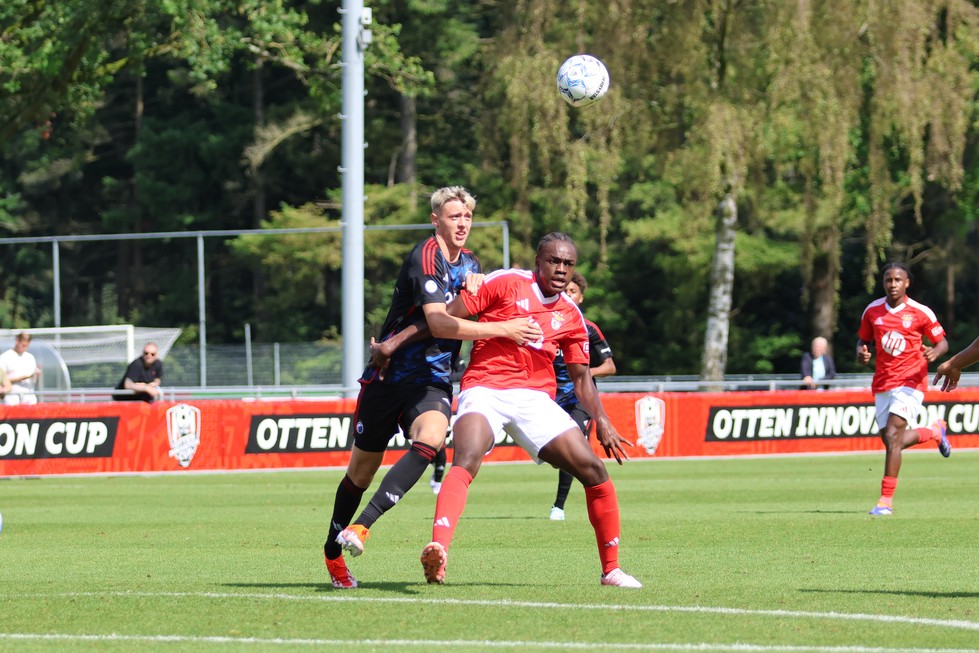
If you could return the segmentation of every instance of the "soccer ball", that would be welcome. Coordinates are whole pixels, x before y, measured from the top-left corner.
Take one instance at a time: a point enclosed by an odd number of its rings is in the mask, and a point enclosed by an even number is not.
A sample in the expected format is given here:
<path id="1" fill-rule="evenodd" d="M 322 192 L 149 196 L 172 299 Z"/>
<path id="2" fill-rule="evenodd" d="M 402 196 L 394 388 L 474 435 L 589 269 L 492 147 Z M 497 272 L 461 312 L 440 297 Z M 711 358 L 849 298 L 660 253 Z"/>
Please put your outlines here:
<path id="1" fill-rule="evenodd" d="M 557 87 L 563 99 L 572 106 L 580 107 L 589 105 L 599 100 L 607 93 L 610 82 L 609 74 L 603 63 L 598 59 L 589 55 L 576 55 L 567 59 L 560 67 L 557 74 Z"/>

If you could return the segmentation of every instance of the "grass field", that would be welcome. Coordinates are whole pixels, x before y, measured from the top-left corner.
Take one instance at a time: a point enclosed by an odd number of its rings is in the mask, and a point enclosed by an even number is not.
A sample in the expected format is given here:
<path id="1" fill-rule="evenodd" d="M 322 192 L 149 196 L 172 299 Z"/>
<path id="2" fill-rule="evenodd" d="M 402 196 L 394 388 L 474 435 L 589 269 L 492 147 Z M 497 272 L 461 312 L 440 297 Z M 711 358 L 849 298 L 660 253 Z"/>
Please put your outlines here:
<path id="1" fill-rule="evenodd" d="M 364 556 L 347 561 L 363 587 L 352 591 L 333 591 L 322 562 L 322 542 L 340 470 L 227 474 L 11 479 L 0 481 L 0 650 L 19 651 L 348 651 L 836 651 L 979 651 L 979 453 L 957 451 L 946 461 L 931 450 L 907 454 L 892 518 L 867 516 L 878 493 L 884 454 L 717 460 L 658 460 L 610 466 L 623 510 L 622 567 L 645 583 L 641 590 L 600 587 L 596 549 L 580 486 L 573 489 L 564 523 L 546 519 L 556 484 L 555 470 L 524 464 L 486 466 L 472 486 L 469 504 L 450 553 L 446 586 L 427 586 L 417 556 L 430 538 L 434 499 L 425 480 L 374 528 Z"/>

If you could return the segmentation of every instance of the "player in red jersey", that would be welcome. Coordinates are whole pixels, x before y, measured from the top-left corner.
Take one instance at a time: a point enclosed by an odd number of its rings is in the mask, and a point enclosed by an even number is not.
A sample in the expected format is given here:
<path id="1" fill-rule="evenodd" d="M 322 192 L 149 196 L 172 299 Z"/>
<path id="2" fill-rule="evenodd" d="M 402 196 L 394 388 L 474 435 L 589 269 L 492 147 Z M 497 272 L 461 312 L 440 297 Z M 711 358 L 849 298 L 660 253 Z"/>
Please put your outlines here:
<path id="1" fill-rule="evenodd" d="M 563 354 L 559 351 L 553 363 L 557 386 L 555 400 L 573 419 L 587 438 L 591 429 L 591 417 L 581 406 L 574 391 L 574 384 L 564 362 Z M 601 330 L 596 324 L 586 319 L 585 322 L 589 338 L 590 360 L 590 371 L 593 379 L 615 375 L 616 369 L 612 351 Z M 553 521 L 563 521 L 565 517 L 564 509 L 574 478 L 567 472 L 559 469 L 557 490 L 554 502 L 549 511 L 549 519 Z M 580 308 L 584 300 L 587 283 L 583 275 L 575 270 L 566 286 L 565 292 Z"/>
<path id="2" fill-rule="evenodd" d="M 601 584 L 640 589 L 642 583 L 619 568 L 620 515 L 614 486 L 603 463 L 594 453 L 573 419 L 554 400 L 556 385 L 553 362 L 558 349 L 562 350 L 580 402 L 593 418 L 602 447 L 621 464 L 628 456 L 622 445 L 632 445 L 621 438 L 604 409 L 589 370 L 589 340 L 583 316 L 575 303 L 563 293 L 574 270 L 578 253 L 572 240 L 564 233 L 550 233 L 538 243 L 535 271 L 505 270 L 488 275 L 475 294 L 464 293 L 449 303 L 447 315 L 463 318 L 478 314 L 480 323 L 492 323 L 528 316 L 543 330 L 543 336 L 532 342 L 520 343 L 498 337 L 476 341 L 462 382 L 457 419 L 453 427 L 454 459 L 437 499 L 432 542 L 424 548 L 421 559 L 428 583 L 444 583 L 447 551 L 466 503 L 470 483 L 477 474 L 484 455 L 494 446 L 496 433 L 504 429 L 536 462 L 547 462 L 572 474 L 585 488 L 588 515 L 596 536 L 602 569 Z M 427 325 L 438 335 L 441 324 L 430 319 Z"/>
<path id="3" fill-rule="evenodd" d="M 936 441 L 942 455 L 948 457 L 952 451 L 946 436 L 946 423 L 937 419 L 931 426 L 916 428 L 908 426 L 922 411 L 923 392 L 927 387 L 929 364 L 948 351 L 944 330 L 932 309 L 906 296 L 912 278 L 908 266 L 899 262 L 890 262 L 883 267 L 882 276 L 885 296 L 870 303 L 864 311 L 858 333 L 856 356 L 858 362 L 866 366 L 872 358 L 871 346 L 876 349 L 877 359 L 871 388 L 875 396 L 876 418 L 881 438 L 886 448 L 884 473 L 880 498 L 870 515 L 892 515 L 892 502 L 901 465 L 903 449 L 923 442 Z M 923 346 L 923 335 L 935 346 Z"/>

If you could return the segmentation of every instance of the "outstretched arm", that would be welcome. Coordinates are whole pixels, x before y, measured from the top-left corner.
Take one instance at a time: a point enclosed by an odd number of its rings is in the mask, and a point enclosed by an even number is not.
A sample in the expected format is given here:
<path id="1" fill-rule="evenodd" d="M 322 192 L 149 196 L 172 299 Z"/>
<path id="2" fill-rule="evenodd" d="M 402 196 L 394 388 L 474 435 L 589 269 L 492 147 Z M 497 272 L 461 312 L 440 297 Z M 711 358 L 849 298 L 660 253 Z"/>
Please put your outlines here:
<path id="1" fill-rule="evenodd" d="M 575 393 L 583 408 L 591 415 L 596 426 L 597 437 L 604 449 L 607 456 L 614 457 L 619 464 L 629 459 L 628 453 L 624 450 L 623 445 L 634 446 L 631 442 L 622 439 L 617 430 L 606 413 L 600 400 L 598 392 L 587 365 L 568 363 L 567 368 L 574 384 Z"/>
<path id="2" fill-rule="evenodd" d="M 979 337 L 968 346 L 943 363 L 938 367 L 933 381 L 933 385 L 938 385 L 939 381 L 944 377 L 944 382 L 941 389 L 942 391 L 949 392 L 957 387 L 961 374 L 962 370 L 979 361 Z"/>
<path id="3" fill-rule="evenodd" d="M 397 349 L 407 343 L 426 338 L 432 335 L 436 337 L 459 340 L 476 340 L 497 337 L 504 337 L 512 339 L 520 345 L 542 338 L 542 329 L 529 318 L 517 318 L 502 322 L 477 322 L 466 318 L 472 316 L 461 299 L 457 297 L 448 304 L 434 303 L 424 305 L 423 309 L 426 319 L 410 325 L 396 335 L 380 344 L 371 339 L 372 365 L 380 369 L 386 368 L 391 357 Z"/>

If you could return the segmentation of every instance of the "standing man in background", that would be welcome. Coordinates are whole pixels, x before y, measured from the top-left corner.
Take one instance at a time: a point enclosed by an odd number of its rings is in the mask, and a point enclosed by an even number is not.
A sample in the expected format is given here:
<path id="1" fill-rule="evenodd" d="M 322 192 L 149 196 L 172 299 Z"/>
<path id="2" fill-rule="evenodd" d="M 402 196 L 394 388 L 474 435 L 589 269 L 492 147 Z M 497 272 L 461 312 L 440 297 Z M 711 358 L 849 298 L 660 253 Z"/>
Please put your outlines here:
<path id="1" fill-rule="evenodd" d="M 880 498 L 869 514 L 883 516 L 892 515 L 892 502 L 901 466 L 903 449 L 921 443 L 935 441 L 942 456 L 948 457 L 952 451 L 946 436 L 946 422 L 937 419 L 930 427 L 910 428 L 922 411 L 923 393 L 928 383 L 928 364 L 947 352 L 948 346 L 944 330 L 932 309 L 906 296 L 912 277 L 909 267 L 902 262 L 890 262 L 883 267 L 882 276 L 885 296 L 870 303 L 864 311 L 859 328 L 856 349 L 856 361 L 866 366 L 872 358 L 871 346 L 876 349 L 877 358 L 872 384 L 876 409 L 876 419 L 881 439 L 886 447 L 885 466 Z M 935 346 L 923 346 L 923 335 Z"/>
<path id="2" fill-rule="evenodd" d="M 35 357 L 27 350 L 32 338 L 28 332 L 19 332 L 15 338 L 14 346 L 0 355 L 0 366 L 4 369 L 11 384 L 11 390 L 4 396 L 4 405 L 32 405 L 37 403 L 37 397 L 34 393 L 36 382 L 41 374 L 41 369 L 37 365 Z"/>

